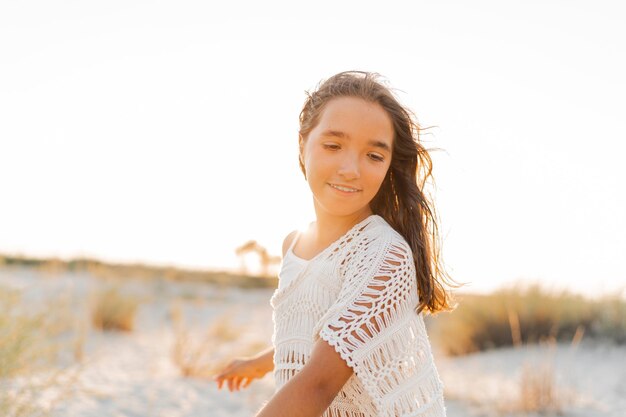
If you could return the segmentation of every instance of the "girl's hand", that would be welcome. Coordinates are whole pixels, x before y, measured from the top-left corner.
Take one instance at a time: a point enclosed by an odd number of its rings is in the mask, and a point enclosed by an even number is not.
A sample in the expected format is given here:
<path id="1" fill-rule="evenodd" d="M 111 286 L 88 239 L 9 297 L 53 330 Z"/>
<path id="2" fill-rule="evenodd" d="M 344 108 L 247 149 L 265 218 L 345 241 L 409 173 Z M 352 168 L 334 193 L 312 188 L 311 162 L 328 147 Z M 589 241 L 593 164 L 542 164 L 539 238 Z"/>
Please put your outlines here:
<path id="1" fill-rule="evenodd" d="M 248 387 L 253 380 L 262 378 L 268 371 L 259 360 L 259 358 L 254 358 L 250 359 L 244 358 L 238 358 L 233 360 L 213 378 L 218 383 L 218 389 L 221 389 L 225 380 L 230 391 L 237 390 Z"/>

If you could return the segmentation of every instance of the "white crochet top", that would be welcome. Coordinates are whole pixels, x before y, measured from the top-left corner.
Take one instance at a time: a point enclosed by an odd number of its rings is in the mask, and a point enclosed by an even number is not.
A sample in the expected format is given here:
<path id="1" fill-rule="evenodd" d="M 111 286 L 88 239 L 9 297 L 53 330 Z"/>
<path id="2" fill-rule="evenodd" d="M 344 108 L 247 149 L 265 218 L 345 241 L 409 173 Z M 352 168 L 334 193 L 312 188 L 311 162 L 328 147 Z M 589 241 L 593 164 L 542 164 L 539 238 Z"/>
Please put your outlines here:
<path id="1" fill-rule="evenodd" d="M 293 241 L 283 260 L 278 280 L 289 280 L 275 291 L 270 301 L 273 311 L 274 376 L 277 391 L 304 367 L 310 356 L 314 344 L 320 337 L 333 346 L 354 372 L 322 416 L 327 417 L 385 417 L 408 416 L 440 417 L 446 415 L 443 397 L 443 385 L 435 366 L 422 315 L 415 312 L 419 300 L 412 252 L 405 239 L 379 215 L 370 215 L 309 261 L 298 258 L 291 252 L 297 237 Z"/>

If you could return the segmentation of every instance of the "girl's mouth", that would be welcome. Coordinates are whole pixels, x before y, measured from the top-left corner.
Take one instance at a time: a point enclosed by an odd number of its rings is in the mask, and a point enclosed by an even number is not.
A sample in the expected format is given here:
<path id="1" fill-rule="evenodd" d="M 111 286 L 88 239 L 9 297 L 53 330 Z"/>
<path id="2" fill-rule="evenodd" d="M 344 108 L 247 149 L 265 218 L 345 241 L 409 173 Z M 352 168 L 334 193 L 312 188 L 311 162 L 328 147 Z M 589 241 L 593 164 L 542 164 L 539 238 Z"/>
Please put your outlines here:
<path id="1" fill-rule="evenodd" d="M 337 190 L 347 193 L 355 193 L 361 191 L 361 190 L 355 188 L 337 185 L 329 183 L 328 184 L 328 185 Z"/>

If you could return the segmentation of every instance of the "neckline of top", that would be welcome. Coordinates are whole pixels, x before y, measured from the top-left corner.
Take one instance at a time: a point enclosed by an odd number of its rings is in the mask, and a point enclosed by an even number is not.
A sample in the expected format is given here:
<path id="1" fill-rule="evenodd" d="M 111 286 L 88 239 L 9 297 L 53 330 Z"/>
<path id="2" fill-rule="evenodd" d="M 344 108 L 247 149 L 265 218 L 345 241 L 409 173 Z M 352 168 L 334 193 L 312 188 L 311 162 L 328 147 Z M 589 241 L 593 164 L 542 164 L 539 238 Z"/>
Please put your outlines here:
<path id="1" fill-rule="evenodd" d="M 346 236 L 365 223 L 369 220 L 376 218 L 380 218 L 380 216 L 376 214 L 371 214 L 364 219 L 354 225 L 348 230 L 327 246 L 310 259 L 305 259 L 300 257 L 293 252 L 293 248 L 300 236 L 300 231 L 297 232 L 287 252 L 293 258 L 301 263 L 306 264 L 310 263 L 318 258 L 342 241 Z"/>
<path id="2" fill-rule="evenodd" d="M 284 288 L 275 290 L 270 300 L 270 305 L 275 308 L 292 292 L 299 286 L 304 277 L 308 276 L 307 272 L 312 266 L 317 259 L 323 256 L 332 250 L 335 250 L 335 247 L 341 245 L 349 236 L 354 234 L 356 229 L 368 227 L 366 226 L 374 221 L 378 223 L 385 222 L 385 219 L 376 214 L 371 214 L 364 219 L 350 228 L 347 232 L 342 235 L 336 240 L 312 258 L 308 260 L 303 259 L 302 262 L 303 268 L 297 273 L 296 277 L 289 282 Z M 291 255 L 296 259 L 297 259 L 296 255 L 292 253 Z"/>
<path id="3" fill-rule="evenodd" d="M 284 288 L 275 290 L 270 300 L 270 305 L 275 308 L 292 292 L 298 287 L 303 279 L 307 276 L 307 272 L 318 258 L 323 256 L 346 240 L 347 237 L 355 233 L 356 230 L 373 221 L 378 223 L 385 222 L 381 216 L 373 214 L 356 224 L 345 233 L 315 256 L 309 260 L 302 260 L 303 268 L 297 273 L 296 277 L 287 284 Z M 292 253 L 293 258 L 297 259 L 296 255 Z"/>

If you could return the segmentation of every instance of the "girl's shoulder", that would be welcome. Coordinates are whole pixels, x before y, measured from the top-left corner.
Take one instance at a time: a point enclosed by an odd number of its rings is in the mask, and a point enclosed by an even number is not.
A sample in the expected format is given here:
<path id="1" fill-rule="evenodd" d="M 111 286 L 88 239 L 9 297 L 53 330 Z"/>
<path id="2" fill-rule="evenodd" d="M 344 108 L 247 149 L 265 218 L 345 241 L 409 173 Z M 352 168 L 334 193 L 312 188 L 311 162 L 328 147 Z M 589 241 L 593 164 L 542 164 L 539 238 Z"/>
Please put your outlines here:
<path id="1" fill-rule="evenodd" d="M 365 228 L 363 230 L 362 237 L 369 239 L 376 238 L 380 242 L 385 242 L 397 244 L 404 244 L 408 246 L 405 238 L 397 231 L 380 215 L 372 215 L 374 221 Z"/>
<path id="2" fill-rule="evenodd" d="M 298 233 L 297 229 L 291 232 L 285 237 L 283 241 L 282 250 L 283 258 L 285 257 L 286 253 L 291 245 L 293 241 Z"/>
<path id="3" fill-rule="evenodd" d="M 389 250 L 393 247 L 402 249 L 409 253 L 411 252 L 410 246 L 404 237 L 397 231 L 380 215 L 372 215 L 369 222 L 354 235 L 351 244 L 346 247 L 348 254 L 367 254 L 378 253 Z"/>

